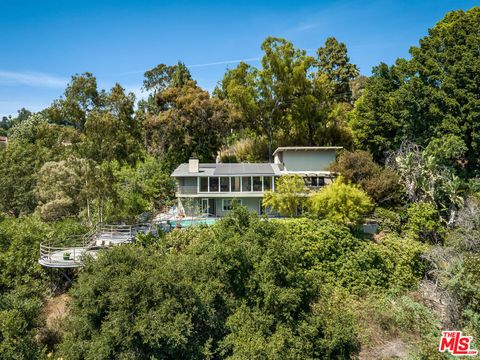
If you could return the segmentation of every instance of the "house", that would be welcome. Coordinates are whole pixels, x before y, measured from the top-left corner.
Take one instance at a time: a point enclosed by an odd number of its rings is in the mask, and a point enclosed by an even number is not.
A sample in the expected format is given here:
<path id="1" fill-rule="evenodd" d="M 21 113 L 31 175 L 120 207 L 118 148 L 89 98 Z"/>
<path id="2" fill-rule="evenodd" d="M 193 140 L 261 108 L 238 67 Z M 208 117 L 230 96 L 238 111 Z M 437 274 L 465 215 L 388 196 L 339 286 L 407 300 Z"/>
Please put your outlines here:
<path id="1" fill-rule="evenodd" d="M 231 209 L 233 200 L 235 199 L 250 210 L 261 214 L 265 211 L 262 206 L 262 199 L 265 191 L 274 190 L 276 179 L 282 175 L 297 174 L 301 175 L 308 187 L 316 189 L 330 183 L 335 175 L 328 170 L 330 165 L 336 158 L 337 153 L 342 147 L 279 147 L 274 151 L 274 163 L 200 163 L 198 159 L 190 159 L 188 163 L 181 164 L 174 171 L 171 176 L 177 179 L 178 186 L 176 194 L 180 211 L 187 215 L 206 214 L 217 216 L 223 216 Z"/>
<path id="2" fill-rule="evenodd" d="M 8 142 L 8 138 L 5 136 L 0 136 L 0 146 L 6 146 Z"/>

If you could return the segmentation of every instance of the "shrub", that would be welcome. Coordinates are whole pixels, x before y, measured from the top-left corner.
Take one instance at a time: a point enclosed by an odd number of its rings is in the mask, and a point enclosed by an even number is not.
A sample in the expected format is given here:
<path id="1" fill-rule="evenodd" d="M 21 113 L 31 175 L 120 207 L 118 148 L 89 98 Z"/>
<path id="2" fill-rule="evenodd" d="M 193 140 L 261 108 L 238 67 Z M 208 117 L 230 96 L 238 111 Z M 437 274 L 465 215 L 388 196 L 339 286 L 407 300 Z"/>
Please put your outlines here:
<path id="1" fill-rule="evenodd" d="M 434 244 L 440 243 L 443 241 L 445 234 L 445 227 L 436 209 L 429 203 L 412 203 L 407 210 L 407 223 L 405 227 L 405 232 L 417 239 Z"/>
<path id="2" fill-rule="evenodd" d="M 358 185 L 378 204 L 395 204 L 400 202 L 402 193 L 398 175 L 391 169 L 385 168 L 374 162 L 372 155 L 366 151 L 359 150 L 352 152 L 346 151 L 342 152 L 335 163 L 331 165 L 331 170 L 341 174 L 346 183 L 352 183 Z"/>
<path id="3" fill-rule="evenodd" d="M 292 217 L 297 215 L 301 212 L 305 205 L 306 201 L 305 195 L 308 191 L 302 178 L 300 175 L 285 175 L 276 180 L 275 187 L 275 191 L 269 191 L 265 192 L 263 200 L 263 205 L 265 208 L 269 208 L 276 211 L 282 215 Z"/>
<path id="4" fill-rule="evenodd" d="M 346 225 L 358 225 L 362 220 L 364 215 L 368 214 L 372 210 L 373 206 L 371 201 L 367 194 L 356 186 L 344 183 L 341 178 L 337 178 L 334 182 L 311 196 L 309 200 L 309 208 L 312 214 L 324 218 Z"/>
<path id="5" fill-rule="evenodd" d="M 386 208 L 381 207 L 377 207 L 374 213 L 374 217 L 379 225 L 379 230 L 382 231 L 397 233 L 401 233 L 402 227 L 402 214 L 403 210 L 399 209 L 393 209 L 393 210 Z"/>

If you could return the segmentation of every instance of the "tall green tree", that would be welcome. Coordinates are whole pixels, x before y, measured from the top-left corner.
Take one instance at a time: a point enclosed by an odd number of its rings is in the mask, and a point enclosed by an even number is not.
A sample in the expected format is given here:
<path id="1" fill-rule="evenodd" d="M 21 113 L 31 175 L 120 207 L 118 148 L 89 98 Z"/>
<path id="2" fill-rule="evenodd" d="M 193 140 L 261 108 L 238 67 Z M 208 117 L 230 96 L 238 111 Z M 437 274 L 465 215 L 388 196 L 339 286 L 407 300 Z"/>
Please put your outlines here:
<path id="1" fill-rule="evenodd" d="M 88 115 L 91 111 L 103 104 L 103 94 L 97 88 L 97 82 L 92 73 L 87 72 L 83 74 L 72 76 L 70 83 L 66 87 L 63 98 L 54 101 L 53 105 L 45 110 L 49 117 L 55 122 L 60 124 L 72 126 L 78 130 L 82 130 Z"/>
<path id="2" fill-rule="evenodd" d="M 42 148 L 32 144 L 24 143 L 15 143 L 11 142 L 4 151 L 0 151 L 0 168 L 5 170 L 0 172 L 0 211 L 14 216 L 18 216 L 22 214 L 27 214 L 33 211 L 36 205 L 34 190 L 36 179 L 35 173 L 40 168 L 44 161 Z"/>
<path id="3" fill-rule="evenodd" d="M 83 138 L 82 149 L 84 156 L 99 163 L 115 160 L 122 161 L 133 162 L 138 158 L 140 149 L 140 126 L 134 117 L 134 106 L 135 98 L 133 93 L 126 94 L 123 88 L 117 83 L 109 92 L 104 94 L 104 106 L 93 110 L 88 113 L 83 128 Z"/>
<path id="4" fill-rule="evenodd" d="M 325 45 L 317 50 L 317 57 L 316 65 L 320 73 L 326 74 L 333 87 L 333 96 L 335 101 L 350 103 L 352 102 L 352 93 L 350 85 L 353 80 L 359 75 L 359 71 L 355 64 L 351 63 L 347 53 L 347 46 L 333 37 L 329 37 L 325 42 Z"/>
<path id="5" fill-rule="evenodd" d="M 156 99 L 158 105 L 161 110 L 156 115 L 147 117 L 144 126 L 147 133 L 148 151 L 165 158 L 172 165 L 186 161 L 190 156 L 196 155 L 203 161 L 212 161 L 223 142 L 224 138 L 228 133 L 230 121 L 230 108 L 228 104 L 218 98 L 211 97 L 209 93 L 197 86 L 194 81 L 189 81 L 181 87 L 170 87 L 158 93 Z"/>
<path id="6" fill-rule="evenodd" d="M 305 51 L 294 48 L 293 44 L 285 39 L 269 37 L 262 44 L 261 48 L 265 53 L 262 59 L 262 69 L 257 69 L 242 62 L 236 68 L 227 72 L 216 93 L 221 97 L 229 100 L 238 108 L 243 116 L 246 126 L 253 129 L 266 136 L 269 150 L 269 159 L 272 160 L 273 147 L 276 133 L 283 128 L 286 122 L 285 114 L 294 101 L 295 95 L 306 80 L 307 72 L 313 62 L 313 58 L 307 56 Z"/>
<path id="7" fill-rule="evenodd" d="M 406 139 L 427 147 L 430 142 L 436 140 L 441 141 L 445 135 L 449 135 L 462 151 L 458 152 L 455 160 L 464 164 L 467 172 L 476 173 L 480 167 L 480 148 L 478 144 L 479 131 L 476 119 L 480 116 L 478 94 L 479 90 L 480 62 L 478 57 L 480 18 L 480 7 L 475 7 L 467 11 L 454 11 L 449 13 L 429 31 L 428 35 L 420 40 L 419 46 L 410 48 L 411 60 L 400 59 L 391 67 L 381 63 L 374 71 L 372 79 L 368 83 L 362 98 L 357 101 L 353 115 L 352 124 L 358 145 L 369 149 L 379 161 L 385 157 L 385 153 L 397 147 Z"/>

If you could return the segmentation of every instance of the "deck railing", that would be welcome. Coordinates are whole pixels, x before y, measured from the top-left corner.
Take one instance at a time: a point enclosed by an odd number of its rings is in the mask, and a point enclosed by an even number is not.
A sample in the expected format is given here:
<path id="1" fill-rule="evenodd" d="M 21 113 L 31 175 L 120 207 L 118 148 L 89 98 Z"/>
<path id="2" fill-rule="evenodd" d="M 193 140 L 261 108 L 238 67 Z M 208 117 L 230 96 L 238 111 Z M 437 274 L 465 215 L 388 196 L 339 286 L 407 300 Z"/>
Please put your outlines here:
<path id="1" fill-rule="evenodd" d="M 135 237 L 139 233 L 146 233 L 151 230 L 149 224 L 121 225 L 111 225 L 99 224 L 92 230 L 86 234 L 78 236 L 72 236 L 63 240 L 58 239 L 45 241 L 40 244 L 39 263 L 44 266 L 51 267 L 78 267 L 83 265 L 83 260 L 86 255 L 90 255 L 95 256 L 97 250 L 119 244 L 133 242 Z"/>
<path id="2" fill-rule="evenodd" d="M 177 193 L 179 194 L 186 195 L 197 194 L 198 190 L 196 185 L 178 185 L 177 188 Z"/>

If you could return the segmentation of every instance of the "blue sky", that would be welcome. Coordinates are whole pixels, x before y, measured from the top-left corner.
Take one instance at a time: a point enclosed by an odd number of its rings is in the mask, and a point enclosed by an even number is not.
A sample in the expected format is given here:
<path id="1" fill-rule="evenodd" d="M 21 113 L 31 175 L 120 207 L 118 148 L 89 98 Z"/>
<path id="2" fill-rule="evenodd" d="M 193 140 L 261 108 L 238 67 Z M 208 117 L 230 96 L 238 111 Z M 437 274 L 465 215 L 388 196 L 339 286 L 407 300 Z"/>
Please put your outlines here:
<path id="1" fill-rule="evenodd" d="M 371 68 L 382 61 L 392 64 L 397 57 L 407 57 L 409 47 L 417 44 L 419 39 L 450 10 L 470 8 L 479 3 L 475 1 L 424 0 L 370 1 L 252 1 L 235 3 L 223 1 L 110 1 L 39 0 L 35 1 L 0 0 L 1 27 L 0 40 L 0 116 L 14 114 L 23 106 L 36 112 L 47 106 L 56 98 L 60 97 L 71 75 L 88 71 L 96 75 L 99 87 L 108 89 L 116 82 L 139 96 L 144 71 L 160 63 L 173 64 L 180 60 L 187 64 L 199 85 L 211 91 L 223 75 L 227 67 L 234 67 L 237 60 L 246 59 L 253 65 L 258 65 L 261 56 L 260 43 L 269 35 L 283 37 L 293 41 L 295 45 L 312 53 L 331 35 L 347 44 L 352 62 L 356 63 L 363 74 L 370 75 Z"/>

